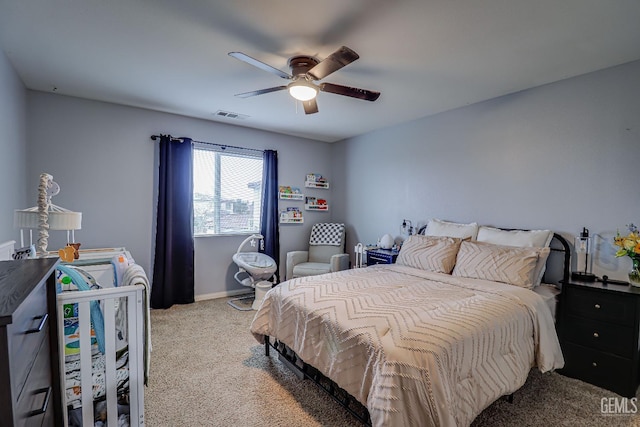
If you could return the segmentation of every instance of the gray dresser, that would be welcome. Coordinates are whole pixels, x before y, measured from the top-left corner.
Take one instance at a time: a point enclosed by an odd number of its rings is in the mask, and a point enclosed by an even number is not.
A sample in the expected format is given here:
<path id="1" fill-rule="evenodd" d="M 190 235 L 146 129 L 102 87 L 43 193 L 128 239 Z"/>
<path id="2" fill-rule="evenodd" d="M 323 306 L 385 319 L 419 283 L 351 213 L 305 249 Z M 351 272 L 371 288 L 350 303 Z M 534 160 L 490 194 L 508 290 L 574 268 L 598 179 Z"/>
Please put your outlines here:
<path id="1" fill-rule="evenodd" d="M 56 323 L 55 268 L 59 260 L 55 258 L 45 258 L 10 261 L 0 261 L 0 406 L 2 414 L 0 418 L 0 426 L 33 427 L 61 425 L 62 421 L 59 373 L 58 333 Z"/>

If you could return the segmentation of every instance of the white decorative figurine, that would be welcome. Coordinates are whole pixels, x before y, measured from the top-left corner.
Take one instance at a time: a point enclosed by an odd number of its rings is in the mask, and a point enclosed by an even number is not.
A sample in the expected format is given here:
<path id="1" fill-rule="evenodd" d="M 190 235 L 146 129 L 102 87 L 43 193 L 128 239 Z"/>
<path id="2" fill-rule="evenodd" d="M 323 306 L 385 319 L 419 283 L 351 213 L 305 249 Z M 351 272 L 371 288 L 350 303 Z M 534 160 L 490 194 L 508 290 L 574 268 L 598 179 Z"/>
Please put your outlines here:
<path id="1" fill-rule="evenodd" d="M 393 247 L 394 243 L 394 237 L 389 234 L 384 234 L 380 239 L 379 244 L 378 246 L 383 249 L 390 249 Z"/>

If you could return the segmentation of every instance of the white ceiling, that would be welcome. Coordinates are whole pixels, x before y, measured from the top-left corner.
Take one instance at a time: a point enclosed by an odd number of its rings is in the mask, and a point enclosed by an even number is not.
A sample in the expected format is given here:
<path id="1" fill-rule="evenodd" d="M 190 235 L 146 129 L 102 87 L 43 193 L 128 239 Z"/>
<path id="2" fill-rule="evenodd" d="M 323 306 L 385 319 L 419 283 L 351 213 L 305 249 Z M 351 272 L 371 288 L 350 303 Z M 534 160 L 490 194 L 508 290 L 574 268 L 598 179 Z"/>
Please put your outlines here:
<path id="1" fill-rule="evenodd" d="M 244 0 L 0 0 L 0 44 L 27 88 L 157 110 L 331 142 L 565 78 L 640 59 L 640 0 L 332 0 L 326 1 Z M 307 116 L 285 91 L 244 99 L 233 94 L 287 84 L 284 80 L 226 55 L 237 50 L 289 73 L 287 58 L 301 53 L 323 59 L 344 44 L 359 53 L 361 58 L 322 81 L 380 91 L 383 95 L 374 103 L 327 93 L 318 94 L 319 113 Z M 218 109 L 249 116 L 241 120 L 215 117 Z"/>

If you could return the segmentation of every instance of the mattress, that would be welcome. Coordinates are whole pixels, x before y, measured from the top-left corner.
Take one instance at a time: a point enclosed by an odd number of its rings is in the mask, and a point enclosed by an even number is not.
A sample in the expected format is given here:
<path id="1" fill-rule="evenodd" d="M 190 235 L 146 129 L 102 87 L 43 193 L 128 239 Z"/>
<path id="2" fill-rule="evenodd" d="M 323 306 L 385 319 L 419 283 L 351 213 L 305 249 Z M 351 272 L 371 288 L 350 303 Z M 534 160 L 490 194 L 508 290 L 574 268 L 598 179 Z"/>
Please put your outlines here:
<path id="1" fill-rule="evenodd" d="M 80 360 L 65 361 L 65 385 L 66 401 L 69 408 L 78 408 L 82 406 L 82 384 Z M 105 356 L 99 353 L 92 356 L 92 386 L 93 400 L 97 401 L 106 397 L 106 367 Z M 119 394 L 128 390 L 129 377 L 128 358 L 128 351 L 125 350 L 118 355 L 116 359 L 116 369 L 115 378 L 117 386 L 117 393 Z"/>
<path id="2" fill-rule="evenodd" d="M 522 386 L 534 365 L 544 372 L 562 367 L 564 362 L 550 311 L 543 298 L 530 290 L 500 283 L 434 273 L 396 264 L 379 265 L 287 281 L 268 292 L 251 325 L 251 331 L 260 343 L 268 335 L 286 344 L 306 362 L 330 378 L 368 408 L 373 426 L 405 425 L 438 426 L 468 425 L 485 408 L 502 395 L 510 394 Z"/>

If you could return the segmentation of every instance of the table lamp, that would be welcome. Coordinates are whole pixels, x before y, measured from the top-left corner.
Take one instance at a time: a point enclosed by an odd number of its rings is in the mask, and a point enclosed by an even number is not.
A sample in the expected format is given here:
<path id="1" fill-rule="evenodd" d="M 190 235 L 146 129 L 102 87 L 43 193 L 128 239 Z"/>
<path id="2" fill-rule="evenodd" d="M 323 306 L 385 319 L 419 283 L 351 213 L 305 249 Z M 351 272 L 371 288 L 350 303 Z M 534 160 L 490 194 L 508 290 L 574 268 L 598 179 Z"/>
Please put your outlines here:
<path id="1" fill-rule="evenodd" d="M 576 271 L 572 273 L 572 279 L 575 280 L 588 282 L 592 282 L 596 280 L 596 276 L 591 271 L 591 259 L 592 243 L 589 234 L 589 230 L 584 227 L 582 231 L 575 239 L 575 249 L 577 257 L 576 262 Z"/>

